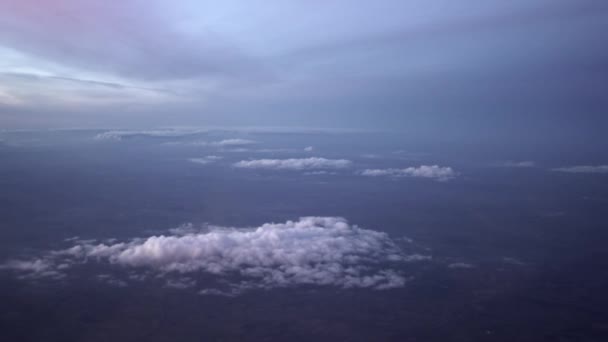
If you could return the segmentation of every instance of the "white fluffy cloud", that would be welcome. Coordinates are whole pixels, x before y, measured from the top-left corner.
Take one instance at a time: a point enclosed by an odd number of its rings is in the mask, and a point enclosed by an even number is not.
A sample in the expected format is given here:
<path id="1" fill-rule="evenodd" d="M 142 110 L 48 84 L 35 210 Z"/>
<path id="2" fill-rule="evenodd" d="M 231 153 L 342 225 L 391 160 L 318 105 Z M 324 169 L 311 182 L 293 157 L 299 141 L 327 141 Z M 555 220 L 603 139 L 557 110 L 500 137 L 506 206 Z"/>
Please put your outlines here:
<path id="1" fill-rule="evenodd" d="M 608 173 L 608 165 L 601 165 L 595 166 L 583 165 L 581 166 L 577 166 L 557 168 L 553 169 L 553 171 L 563 172 L 570 173 Z"/>
<path id="2" fill-rule="evenodd" d="M 339 217 L 303 217 L 296 221 L 264 224 L 256 228 L 241 228 L 209 227 L 204 230 L 196 230 L 189 224 L 173 230 L 170 235 L 160 235 L 114 243 L 96 243 L 74 240 L 76 244 L 69 248 L 48 253 L 44 258 L 45 262 L 12 261 L 3 266 L 20 272 L 56 272 L 59 264 L 70 265 L 92 262 L 104 262 L 129 270 L 179 275 L 179 284 L 173 279 L 166 285 L 175 288 L 197 286 L 188 276 L 201 272 L 214 276 L 228 283 L 232 293 L 254 288 L 267 288 L 303 285 L 318 285 L 380 289 L 402 287 L 408 279 L 398 270 L 403 263 L 424 261 L 431 257 L 417 254 L 407 255 L 386 233 L 360 228 Z M 201 293 L 213 293 L 215 289 L 202 289 Z"/>
<path id="3" fill-rule="evenodd" d="M 441 167 L 437 165 L 422 165 L 418 167 L 411 167 L 400 169 L 395 168 L 383 169 L 367 169 L 361 172 L 361 175 L 365 176 L 378 177 L 384 176 L 393 177 L 414 177 L 431 178 L 444 181 L 456 177 L 456 172 L 450 167 Z"/>
<path id="4" fill-rule="evenodd" d="M 330 159 L 315 157 L 308 158 L 273 159 L 261 159 L 245 161 L 245 160 L 235 163 L 234 166 L 239 168 L 262 169 L 295 170 L 333 169 L 341 169 L 350 167 L 353 163 L 351 161 L 344 159 Z"/>

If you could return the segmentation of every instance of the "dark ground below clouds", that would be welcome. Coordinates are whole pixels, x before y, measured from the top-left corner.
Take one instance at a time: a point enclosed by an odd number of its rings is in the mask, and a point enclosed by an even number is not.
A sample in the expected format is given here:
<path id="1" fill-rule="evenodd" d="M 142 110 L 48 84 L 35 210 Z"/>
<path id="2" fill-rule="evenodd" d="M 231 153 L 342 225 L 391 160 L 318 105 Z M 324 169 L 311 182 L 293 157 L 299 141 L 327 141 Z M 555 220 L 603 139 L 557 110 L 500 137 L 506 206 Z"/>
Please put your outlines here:
<path id="1" fill-rule="evenodd" d="M 201 296 L 187 291 L 140 286 L 118 288 L 98 283 L 85 283 L 68 286 L 24 286 L 6 278 L 2 280 L 0 328 L 6 341 L 132 341 L 144 339 L 150 341 L 243 341 L 285 340 L 356 341 L 384 340 L 389 341 L 604 341 L 608 336 L 605 287 L 608 283 L 585 262 L 556 270 L 539 272 L 535 269 L 520 270 L 508 266 L 499 272 L 480 269 L 451 271 L 431 267 L 405 288 L 387 291 L 349 290 L 318 288 L 281 289 L 253 291 L 237 297 Z"/>

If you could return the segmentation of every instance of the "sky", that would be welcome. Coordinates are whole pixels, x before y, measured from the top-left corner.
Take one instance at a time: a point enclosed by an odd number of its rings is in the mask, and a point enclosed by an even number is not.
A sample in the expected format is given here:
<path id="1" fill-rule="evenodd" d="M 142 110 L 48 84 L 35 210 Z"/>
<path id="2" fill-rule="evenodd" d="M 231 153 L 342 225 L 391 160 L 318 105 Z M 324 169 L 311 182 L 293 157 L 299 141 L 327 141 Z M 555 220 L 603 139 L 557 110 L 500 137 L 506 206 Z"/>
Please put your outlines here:
<path id="1" fill-rule="evenodd" d="M 118 1 L 68 0 L 1 0 L 0 5 L 0 128 L 103 128 L 193 126 L 247 126 L 344 128 L 400 131 L 423 137 L 543 137 L 561 139 L 598 138 L 608 126 L 606 114 L 608 107 L 608 2 L 601 0 L 534 0 L 491 1 L 485 0 L 271 1 L 122 0 Z"/>

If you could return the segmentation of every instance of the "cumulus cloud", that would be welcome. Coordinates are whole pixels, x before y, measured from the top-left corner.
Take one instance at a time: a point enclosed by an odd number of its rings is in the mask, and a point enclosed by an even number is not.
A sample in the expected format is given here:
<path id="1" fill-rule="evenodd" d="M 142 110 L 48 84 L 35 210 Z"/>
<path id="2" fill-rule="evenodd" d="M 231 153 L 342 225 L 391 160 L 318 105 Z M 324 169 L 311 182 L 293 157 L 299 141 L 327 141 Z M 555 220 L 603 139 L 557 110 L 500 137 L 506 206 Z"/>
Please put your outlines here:
<path id="1" fill-rule="evenodd" d="M 595 166 L 585 165 L 581 165 L 583 166 L 562 167 L 553 169 L 553 171 L 569 173 L 608 173 L 608 165 L 601 165 Z"/>
<path id="2" fill-rule="evenodd" d="M 334 169 L 341 169 L 350 167 L 353 163 L 351 161 L 344 159 L 329 159 L 317 157 L 312 157 L 308 158 L 273 159 L 261 159 L 245 161 L 245 160 L 235 163 L 234 166 L 239 168 L 260 169 L 294 170 Z"/>
<path id="3" fill-rule="evenodd" d="M 458 174 L 450 167 L 441 167 L 437 165 L 422 165 L 418 167 L 411 167 L 400 169 L 395 168 L 381 169 L 367 169 L 359 173 L 364 176 L 377 177 L 413 177 L 430 178 L 445 181 L 455 177 Z"/>
<path id="4" fill-rule="evenodd" d="M 281 223 L 267 223 L 255 228 L 232 228 L 211 226 L 197 232 L 190 224 L 173 231 L 171 235 L 158 235 L 115 243 L 78 243 L 68 248 L 48 253 L 45 263 L 22 261 L 11 261 L 2 267 L 8 269 L 37 272 L 54 270 L 59 263 L 70 265 L 93 262 L 110 264 L 130 271 L 141 270 L 161 275 L 174 274 L 179 276 L 166 282 L 166 286 L 176 288 L 190 288 L 198 285 L 191 276 L 200 272 L 215 277 L 225 284 L 229 284 L 228 289 L 201 289 L 201 293 L 210 294 L 220 291 L 228 291 L 233 294 L 254 288 L 287 287 L 301 285 L 321 285 L 348 288 L 388 289 L 405 286 L 407 279 L 398 268 L 405 263 L 427 260 L 431 257 L 417 254 L 407 255 L 398 244 L 385 233 L 361 228 L 339 217 L 303 217 L 298 220 Z M 113 283 L 123 285 L 117 279 L 112 278 Z"/>
<path id="5" fill-rule="evenodd" d="M 315 149 L 314 148 L 313 146 L 307 146 L 309 147 L 305 147 L 304 150 L 306 152 L 311 152 Z"/>
<path id="6" fill-rule="evenodd" d="M 223 158 L 219 156 L 209 155 L 211 156 L 207 156 L 198 158 L 189 158 L 188 160 L 193 163 L 200 164 L 204 165 L 216 162 L 217 161 L 222 159 Z"/>

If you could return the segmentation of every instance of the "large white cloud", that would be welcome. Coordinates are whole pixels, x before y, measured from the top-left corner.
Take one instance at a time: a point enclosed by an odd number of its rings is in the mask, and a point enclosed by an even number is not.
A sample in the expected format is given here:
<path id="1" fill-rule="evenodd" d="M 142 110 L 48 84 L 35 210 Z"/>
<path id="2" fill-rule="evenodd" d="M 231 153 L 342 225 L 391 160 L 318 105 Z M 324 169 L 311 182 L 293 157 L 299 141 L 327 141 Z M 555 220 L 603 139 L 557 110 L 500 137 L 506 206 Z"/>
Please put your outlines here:
<path id="1" fill-rule="evenodd" d="M 583 166 L 562 167 L 553 169 L 553 171 L 563 172 L 570 173 L 608 173 L 608 165 L 600 165 L 596 166 L 582 165 Z"/>
<path id="2" fill-rule="evenodd" d="M 365 176 L 378 177 L 384 176 L 393 177 L 414 177 L 431 178 L 439 180 L 448 180 L 455 177 L 458 174 L 450 167 L 441 167 L 437 165 L 422 165 L 418 167 L 411 167 L 400 169 L 396 168 L 380 169 L 367 169 L 361 172 L 361 175 Z"/>
<path id="3" fill-rule="evenodd" d="M 125 269 L 179 275 L 179 283 L 195 286 L 190 277 L 201 272 L 218 278 L 228 283 L 231 291 L 236 292 L 254 288 L 267 288 L 303 285 L 318 285 L 380 289 L 402 287 L 408 279 L 398 270 L 403 263 L 428 260 L 428 256 L 405 254 L 401 247 L 385 233 L 361 228 L 350 224 L 342 217 L 303 217 L 296 221 L 264 224 L 256 228 L 244 228 L 208 227 L 203 230 L 195 230 L 191 224 L 172 230 L 170 235 L 158 235 L 115 243 L 96 243 L 76 240 L 72 247 L 48 253 L 39 261 L 11 261 L 3 267 L 22 272 L 58 272 L 58 265 L 71 265 L 92 262 L 108 263 Z M 202 293 L 212 293 L 214 289 L 202 289 Z M 173 279 L 170 287 L 179 287 Z"/>
<path id="4" fill-rule="evenodd" d="M 267 169 L 290 170 L 302 170 L 325 169 L 341 169 L 350 167 L 353 163 L 351 161 L 344 159 L 329 159 L 317 157 L 311 157 L 309 158 L 272 159 L 243 160 L 234 164 L 234 167 L 256 169 Z"/>

